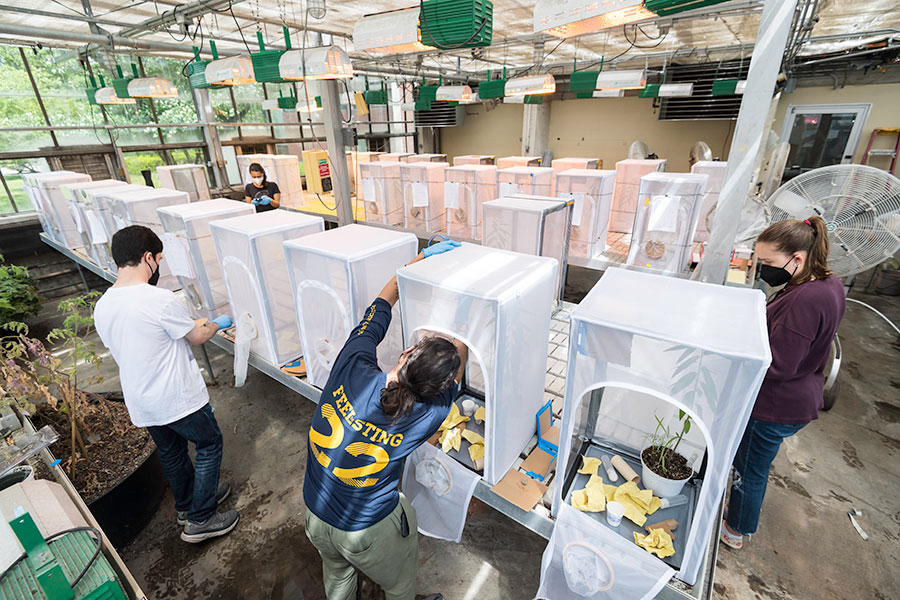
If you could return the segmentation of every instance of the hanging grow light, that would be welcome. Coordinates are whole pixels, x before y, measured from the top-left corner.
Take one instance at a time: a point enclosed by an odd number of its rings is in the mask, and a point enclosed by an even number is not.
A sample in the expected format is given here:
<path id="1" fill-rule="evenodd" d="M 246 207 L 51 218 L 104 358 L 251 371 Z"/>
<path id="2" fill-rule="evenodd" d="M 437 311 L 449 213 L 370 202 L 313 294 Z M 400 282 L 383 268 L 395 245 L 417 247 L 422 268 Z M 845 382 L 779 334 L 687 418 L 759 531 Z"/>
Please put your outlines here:
<path id="1" fill-rule="evenodd" d="M 703 7 L 707 7 L 724 2 L 729 0 L 645 0 L 645 8 L 659 16 L 666 16 L 690 10 L 694 10 Z"/>
<path id="2" fill-rule="evenodd" d="M 130 96 L 128 88 L 128 84 L 134 79 L 138 77 L 137 67 L 132 62 L 131 66 L 133 74 L 133 77 L 125 77 L 120 66 L 116 64 L 116 70 L 118 77 L 113 79 L 112 86 L 115 90 L 116 94 L 120 99 L 129 98 Z"/>
<path id="3" fill-rule="evenodd" d="M 602 30 L 655 17 L 655 13 L 644 7 L 642 0 L 539 0 L 535 4 L 533 30 L 536 33 L 542 32 L 560 38 L 565 38 Z"/>
<path id="4" fill-rule="evenodd" d="M 640 97 L 644 98 L 667 97 L 684 97 L 691 96 L 693 91 L 693 83 L 673 83 L 669 84 L 648 84 L 641 93 Z"/>
<path id="5" fill-rule="evenodd" d="M 423 44 L 419 22 L 419 6 L 408 8 L 368 15 L 359 20 L 354 27 L 353 38 L 355 51 L 368 51 L 382 53 L 398 53 L 434 50 L 437 48 Z"/>
<path id="6" fill-rule="evenodd" d="M 595 86 L 597 90 L 612 90 L 643 89 L 646 85 L 646 70 L 613 70 L 600 72 L 597 78 Z"/>
<path id="7" fill-rule="evenodd" d="M 746 80 L 728 79 L 718 79 L 713 81 L 711 92 L 712 96 L 737 95 L 743 95 L 746 85 Z"/>
<path id="8" fill-rule="evenodd" d="M 446 86 L 442 85 L 437 88 L 436 92 L 435 99 L 439 101 L 447 101 L 468 102 L 473 99 L 473 93 L 469 85 L 455 86 Z"/>
<path id="9" fill-rule="evenodd" d="M 424 43 L 440 49 L 453 49 L 490 46 L 492 39 L 492 27 L 493 3 L 489 0 L 423 0 L 421 4 L 420 21 L 422 28 L 422 35 Z"/>
<path id="10" fill-rule="evenodd" d="M 260 52 L 250 54 L 254 73 L 257 82 L 281 83 L 285 81 L 281 76 L 279 66 L 280 60 L 285 51 L 281 50 L 266 50 L 262 32 L 257 30 L 257 39 Z M 287 51 L 291 50 L 291 43 L 289 31 L 286 25 L 282 25 L 282 30 Z"/>
<path id="11" fill-rule="evenodd" d="M 174 84 L 168 79 L 160 77 L 132 78 L 127 85 L 128 95 L 133 98 L 176 98 L 178 95 L 178 91 Z"/>
<path id="12" fill-rule="evenodd" d="M 286 80 L 315 80 L 349 78 L 353 76 L 352 64 L 347 53 L 337 46 L 323 46 L 302 50 L 294 50 L 286 51 L 279 60 L 279 71 L 282 78 Z"/>
<path id="13" fill-rule="evenodd" d="M 256 82 L 254 74 L 252 61 L 250 57 L 245 55 L 239 55 L 221 59 L 213 60 L 206 65 L 205 74 L 207 83 L 211 85 L 228 86 L 247 84 Z"/>
<path id="14" fill-rule="evenodd" d="M 511 78 L 506 82 L 505 91 L 505 96 L 518 96 L 548 94 L 554 93 L 556 89 L 555 79 L 550 73 L 543 75 L 530 76 Z"/>
<path id="15" fill-rule="evenodd" d="M 132 98 L 120 98 L 118 97 L 114 88 L 107 86 L 97 90 L 94 96 L 96 104 L 107 105 L 115 105 L 136 104 L 136 100 Z"/>

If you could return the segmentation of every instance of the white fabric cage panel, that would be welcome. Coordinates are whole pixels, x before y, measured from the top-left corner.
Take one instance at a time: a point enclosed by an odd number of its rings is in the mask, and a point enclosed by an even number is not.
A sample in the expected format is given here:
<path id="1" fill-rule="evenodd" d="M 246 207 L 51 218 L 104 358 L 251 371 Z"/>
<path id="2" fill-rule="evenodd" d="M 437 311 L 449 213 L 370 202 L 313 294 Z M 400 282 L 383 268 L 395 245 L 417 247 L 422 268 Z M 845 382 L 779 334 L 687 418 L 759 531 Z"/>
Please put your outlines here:
<path id="1" fill-rule="evenodd" d="M 533 255 L 554 258 L 558 264 L 556 284 L 557 297 L 561 298 L 564 284 L 567 265 L 570 230 L 571 208 L 575 205 L 571 201 L 548 197 L 520 195 L 507 197 L 486 202 L 482 205 L 483 215 L 483 242 L 485 246 Z"/>
<path id="2" fill-rule="evenodd" d="M 249 172 L 249 166 L 254 163 L 259 163 L 262 167 L 268 181 L 274 181 L 279 187 L 281 196 L 280 200 L 281 206 L 303 205 L 305 202 L 300 171 L 300 162 L 298 156 L 293 155 L 250 154 L 237 156 L 237 162 L 244 187 L 253 182 Z"/>
<path id="3" fill-rule="evenodd" d="M 442 154 L 426 153 L 424 154 L 415 154 L 409 157 L 405 162 L 447 162 L 447 154 Z"/>
<path id="4" fill-rule="evenodd" d="M 250 351 L 277 367 L 299 357 L 302 351 L 297 329 L 290 282 L 283 247 L 285 241 L 324 231 L 324 221 L 321 217 L 277 209 L 267 212 L 245 215 L 214 221 L 209 224 L 234 319 L 247 312 L 252 319 L 257 335 L 252 339 Z"/>
<path id="5" fill-rule="evenodd" d="M 404 210 L 400 170 L 401 162 L 378 162 L 359 163 L 361 196 L 364 202 L 365 221 L 395 226 L 402 226 L 404 222 Z"/>
<path id="6" fill-rule="evenodd" d="M 665 170 L 666 161 L 662 159 L 627 159 L 616 162 L 616 178 L 610 220 L 609 230 L 614 232 L 631 233 L 634 222 L 641 177 L 652 172 L 660 172 Z"/>
<path id="7" fill-rule="evenodd" d="M 446 213 L 446 231 L 449 236 L 468 238 L 474 240 L 481 240 L 482 208 L 483 203 L 495 199 L 497 195 L 497 167 L 490 165 L 473 164 L 446 168 L 444 175 L 444 204 Z"/>
<path id="8" fill-rule="evenodd" d="M 409 162 L 410 157 L 414 156 L 414 153 L 400 152 L 382 153 L 378 158 L 378 162 Z"/>
<path id="9" fill-rule="evenodd" d="M 290 276 L 294 305 L 309 383 L 320 388 L 326 383 L 333 363 L 351 331 L 363 317 L 364 312 L 399 268 L 413 259 L 418 252 L 418 240 L 414 234 L 355 224 L 285 242 L 283 246 Z M 386 372 L 394 367 L 402 350 L 399 311 L 395 306 L 393 322 L 378 349 L 379 366 Z"/>
<path id="10" fill-rule="evenodd" d="M 508 156 L 506 157 L 501 157 L 496 159 L 496 166 L 500 169 L 504 169 L 517 166 L 528 167 L 541 167 L 541 157 L 535 156 Z"/>
<path id="11" fill-rule="evenodd" d="M 65 176 L 78 175 L 70 171 L 56 171 L 54 172 L 42 172 L 22 175 L 23 189 L 38 217 L 45 234 L 55 241 L 57 238 L 53 222 L 49 210 L 45 205 L 39 182 L 41 178 L 52 176 Z"/>
<path id="12" fill-rule="evenodd" d="M 693 585 L 701 565 L 712 527 L 717 527 L 718 506 L 724 492 L 732 461 L 771 359 L 766 327 L 765 298 L 760 290 L 720 286 L 614 267 L 608 270 L 571 315 L 565 397 L 562 418 L 557 481 L 564 482 L 568 474 L 580 467 L 584 447 L 607 444 L 624 455 L 638 456 L 656 429 L 655 416 L 672 429 L 681 429 L 680 409 L 692 419 L 692 427 L 679 449 L 697 471 L 706 453 L 706 470 L 702 483 L 691 482 L 693 510 L 680 520 L 675 549 L 680 561 L 679 579 Z M 575 486 L 557 485 L 552 511 L 558 516 Z M 632 543 L 632 551 L 621 554 L 621 561 L 644 559 L 646 552 Z M 579 522 L 595 520 L 606 526 L 603 513 L 581 513 Z M 615 531 L 627 537 L 632 535 L 625 521 Z M 648 524 L 666 518 L 665 509 L 653 514 Z M 603 393 L 598 402 L 592 402 L 592 392 Z"/>
<path id="13" fill-rule="evenodd" d="M 189 193 L 180 191 L 161 188 L 151 188 L 146 190 L 132 190 L 110 191 L 103 194 L 108 204 L 108 209 L 114 224 L 114 232 L 128 226 L 139 225 L 150 228 L 163 240 L 164 230 L 157 211 L 160 208 L 181 205 L 189 202 Z M 179 280 L 173 273 L 170 262 L 164 260 L 159 266 L 160 276 L 158 286 L 174 290 L 181 288 Z"/>
<path id="14" fill-rule="evenodd" d="M 705 242 L 709 240 L 708 218 L 711 212 L 717 204 L 721 190 L 723 186 L 727 169 L 727 161 L 699 161 L 691 167 L 691 173 L 705 175 L 709 177 L 704 195 L 701 201 L 697 227 L 693 240 L 699 242 Z"/>
<path id="15" fill-rule="evenodd" d="M 404 340 L 407 344 L 418 339 L 426 330 L 452 336 L 467 344 L 469 356 L 466 377 L 477 372 L 483 380 L 484 405 L 486 410 L 485 433 L 484 479 L 491 485 L 496 484 L 511 467 L 535 432 L 535 415 L 544 402 L 543 392 L 551 312 L 555 296 L 557 264 L 554 260 L 465 243 L 451 252 L 436 255 L 403 268 L 397 271 Z"/>
<path id="16" fill-rule="evenodd" d="M 361 199 L 363 196 L 361 168 L 361 164 L 374 163 L 378 162 L 380 156 L 384 152 L 364 152 L 352 151 L 347 153 L 349 162 L 352 163 L 352 170 L 351 185 L 357 198 Z"/>
<path id="17" fill-rule="evenodd" d="M 453 158 L 453 166 L 476 165 L 494 165 L 495 161 L 495 155 L 461 155 Z"/>
<path id="18" fill-rule="evenodd" d="M 87 222 L 91 237 L 95 241 L 94 247 L 98 260 L 106 259 L 106 268 L 114 273 L 118 270 L 111 253 L 111 242 L 113 234 L 118 230 L 110 212 L 110 197 L 115 194 L 128 191 L 144 191 L 154 189 L 148 186 L 122 183 L 122 186 L 91 189 L 85 189 L 79 195 L 81 200 L 80 209 Z"/>
<path id="19" fill-rule="evenodd" d="M 569 157 L 554 159 L 551 162 L 551 166 L 557 175 L 571 169 L 584 169 L 594 170 L 602 168 L 602 160 L 598 158 L 581 158 Z"/>
<path id="20" fill-rule="evenodd" d="M 465 524 L 469 504 L 480 476 L 467 468 L 429 443 L 425 443 L 415 450 L 406 460 L 403 473 L 402 490 L 416 511 L 419 532 L 427 536 L 459 543 Z"/>
<path id="21" fill-rule="evenodd" d="M 187 192 L 190 196 L 190 202 L 204 201 L 211 199 L 205 166 L 197 164 L 182 164 L 178 165 L 157 166 L 156 170 L 160 179 L 161 187 L 183 191 Z"/>
<path id="22" fill-rule="evenodd" d="M 630 248 L 626 263 L 673 274 L 681 273 L 688 266 L 691 256 L 692 242 L 699 217 L 700 205 L 708 179 L 707 175 L 675 173 L 652 173 L 642 177 Z"/>
<path id="23" fill-rule="evenodd" d="M 517 166 L 506 168 L 501 168 L 498 161 L 498 198 L 518 194 L 548 196 L 553 195 L 553 183 L 555 174 L 552 168 L 546 167 L 533 167 Z"/>
<path id="24" fill-rule="evenodd" d="M 165 261 L 178 278 L 188 299 L 188 306 L 193 317 L 214 319 L 222 311 L 231 313 L 223 276 L 218 261 L 209 226 L 211 221 L 242 215 L 255 214 L 255 207 L 248 203 L 225 199 L 214 199 L 200 202 L 160 208 L 158 213 L 166 235 L 163 239 Z"/>
<path id="25" fill-rule="evenodd" d="M 585 518 L 580 512 L 568 505 L 562 505 L 551 536 L 542 558 L 540 586 L 536 598 L 543 600 L 570 600 L 574 598 L 585 598 L 593 600 L 649 600 L 656 597 L 675 572 L 672 568 L 598 522 Z"/>
<path id="26" fill-rule="evenodd" d="M 83 242 L 77 230 L 73 215 L 69 209 L 61 189 L 62 185 L 92 181 L 91 175 L 67 172 L 52 172 L 45 174 L 34 174 L 28 180 L 34 183 L 36 194 L 46 220 L 46 224 L 50 226 L 51 236 L 55 241 L 71 249 L 80 248 Z"/>
<path id="27" fill-rule="evenodd" d="M 612 170 L 584 169 L 570 169 L 556 175 L 556 196 L 574 201 L 569 252 L 570 254 L 589 258 L 600 254 L 606 250 L 609 220 L 616 172 Z"/>
<path id="28" fill-rule="evenodd" d="M 108 263 L 108 253 L 103 245 L 110 241 L 102 224 L 97 214 L 89 210 L 85 200 L 94 198 L 88 194 L 92 192 L 116 191 L 131 188 L 131 184 L 113 179 L 67 184 L 60 187 L 75 222 L 77 231 L 81 239 L 81 246 L 94 263 L 106 268 Z"/>
<path id="29" fill-rule="evenodd" d="M 444 162 L 414 162 L 412 163 L 401 163 L 400 171 L 404 208 L 404 227 L 419 232 L 429 233 L 442 230 L 445 224 L 444 189 L 444 171 L 449 165 Z"/>

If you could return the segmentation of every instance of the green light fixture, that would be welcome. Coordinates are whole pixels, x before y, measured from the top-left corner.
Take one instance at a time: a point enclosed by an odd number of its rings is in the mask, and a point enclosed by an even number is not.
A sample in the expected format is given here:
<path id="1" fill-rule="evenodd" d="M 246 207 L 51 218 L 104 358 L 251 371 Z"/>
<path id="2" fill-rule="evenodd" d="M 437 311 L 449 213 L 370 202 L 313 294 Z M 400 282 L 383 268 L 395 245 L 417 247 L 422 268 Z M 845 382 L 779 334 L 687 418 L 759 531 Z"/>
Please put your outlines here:
<path id="1" fill-rule="evenodd" d="M 195 59 L 188 64 L 187 69 L 187 73 L 191 87 L 195 89 L 204 89 L 212 87 L 207 82 L 205 74 L 205 70 L 210 61 L 205 61 L 200 58 L 200 49 L 194 45 L 193 50 Z M 214 56 L 217 56 L 214 42 L 210 40 L 210 45 Z"/>
<path id="2" fill-rule="evenodd" d="M 746 84 L 746 80 L 730 79 L 717 79 L 713 81 L 711 93 L 714 96 L 742 95 Z"/>
<path id="3" fill-rule="evenodd" d="M 415 102 L 415 110 L 419 111 L 424 110 L 430 110 L 432 106 L 432 102 L 436 101 L 436 96 L 439 85 L 420 85 L 418 88 L 418 93 Z"/>
<path id="4" fill-rule="evenodd" d="M 363 94 L 366 105 L 388 105 L 388 96 L 384 86 L 384 82 L 382 81 L 380 90 L 370 90 L 368 80 L 365 81 L 366 89 Z"/>
<path id="5" fill-rule="evenodd" d="M 644 8 L 652 12 L 661 17 L 679 13 L 685 11 L 708 7 L 728 1 L 729 0 L 644 0 Z"/>
<path id="6" fill-rule="evenodd" d="M 282 56 L 287 50 L 291 50 L 291 44 L 288 27 L 283 25 L 282 29 L 285 41 L 286 50 L 266 50 L 264 43 L 262 31 L 257 31 L 257 38 L 260 52 L 250 54 L 256 81 L 260 82 L 281 83 L 287 81 L 281 77 L 279 69 L 279 62 Z"/>
<path id="7" fill-rule="evenodd" d="M 131 80 L 139 77 L 138 71 L 135 64 L 131 62 L 131 65 L 133 76 L 129 77 L 124 76 L 123 72 L 120 66 L 116 65 L 117 78 L 113 79 L 112 86 L 114 89 L 118 98 L 123 99 L 131 97 L 128 90 L 128 85 Z"/>
<path id="8" fill-rule="evenodd" d="M 490 80 L 490 69 L 487 74 L 488 81 L 481 82 L 478 86 L 478 95 L 479 99 L 502 98 L 505 96 L 505 88 L 507 80 L 506 75 L 506 69 L 504 66 L 502 79 Z"/>
<path id="9" fill-rule="evenodd" d="M 422 0 L 419 20 L 422 44 L 445 50 L 474 47 L 490 46 L 492 41 L 492 23 L 493 5 L 490 0 Z"/>
<path id="10" fill-rule="evenodd" d="M 105 86 L 102 75 L 100 75 L 100 84 L 98 87 L 94 76 L 89 76 L 91 86 L 85 89 L 89 104 L 93 105 L 97 105 L 96 97 L 96 92 L 100 89 Z"/>

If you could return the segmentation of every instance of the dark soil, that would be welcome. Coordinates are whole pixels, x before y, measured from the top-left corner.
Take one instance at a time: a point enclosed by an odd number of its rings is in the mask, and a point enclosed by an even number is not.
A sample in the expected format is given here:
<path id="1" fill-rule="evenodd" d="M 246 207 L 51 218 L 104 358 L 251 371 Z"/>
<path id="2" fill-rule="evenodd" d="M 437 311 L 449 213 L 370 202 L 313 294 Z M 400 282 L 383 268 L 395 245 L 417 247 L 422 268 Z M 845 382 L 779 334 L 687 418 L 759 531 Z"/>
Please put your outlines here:
<path id="1" fill-rule="evenodd" d="M 651 471 L 667 479 L 676 480 L 681 480 L 690 476 L 693 472 L 691 468 L 687 463 L 686 458 L 668 448 L 662 448 L 659 446 L 652 446 L 643 450 L 641 455 L 644 462 Z M 665 452 L 665 472 L 659 467 L 661 451 Z"/>
<path id="2" fill-rule="evenodd" d="M 32 418 L 37 429 L 49 424 L 56 430 L 61 438 L 49 447 L 86 503 L 92 502 L 133 472 L 154 450 L 155 446 L 146 430 L 132 426 L 125 404 L 96 397 L 87 406 L 83 418 L 92 436 L 89 441 L 87 432 L 82 432 L 86 442 L 93 441 L 87 445 L 87 456 L 80 455 L 73 464 L 71 449 L 71 432 L 68 418 L 46 405 L 39 405 Z"/>

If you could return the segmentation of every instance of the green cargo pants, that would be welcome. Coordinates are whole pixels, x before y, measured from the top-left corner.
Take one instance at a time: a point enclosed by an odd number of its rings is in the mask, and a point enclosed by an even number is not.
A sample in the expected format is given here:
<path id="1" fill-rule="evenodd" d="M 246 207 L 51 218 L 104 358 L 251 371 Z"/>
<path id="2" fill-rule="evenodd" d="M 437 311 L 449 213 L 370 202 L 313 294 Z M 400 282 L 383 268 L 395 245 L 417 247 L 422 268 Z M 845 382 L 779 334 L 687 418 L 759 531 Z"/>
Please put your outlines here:
<path id="1" fill-rule="evenodd" d="M 322 558 L 324 585 L 328 600 L 355 600 L 357 591 L 357 568 L 383 589 L 388 600 L 414 600 L 417 574 L 417 523 L 415 510 L 401 492 L 399 504 L 392 512 L 376 524 L 358 531 L 342 531 L 323 521 L 308 510 L 306 517 L 306 535 L 319 552 Z M 405 539 L 401 535 L 401 514 L 404 510 L 409 524 L 409 534 Z"/>

